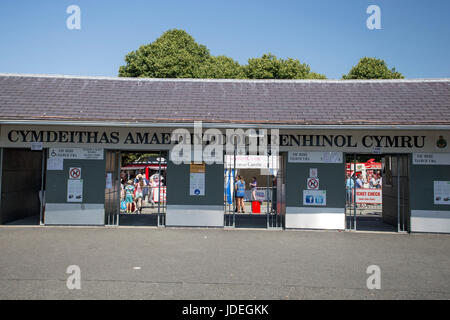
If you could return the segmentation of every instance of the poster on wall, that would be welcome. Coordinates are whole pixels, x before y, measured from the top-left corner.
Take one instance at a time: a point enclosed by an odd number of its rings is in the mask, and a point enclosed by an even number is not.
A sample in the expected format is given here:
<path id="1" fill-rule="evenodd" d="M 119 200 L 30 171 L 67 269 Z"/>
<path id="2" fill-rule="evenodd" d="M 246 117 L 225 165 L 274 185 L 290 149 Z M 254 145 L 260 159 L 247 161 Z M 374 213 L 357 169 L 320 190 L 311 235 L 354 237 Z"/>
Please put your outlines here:
<path id="1" fill-rule="evenodd" d="M 83 200 L 83 180 L 81 179 L 68 179 L 67 202 L 82 202 Z"/>
<path id="2" fill-rule="evenodd" d="M 193 196 L 204 196 L 205 192 L 205 165 L 204 163 L 202 164 L 190 164 L 190 195 Z"/>
<path id="3" fill-rule="evenodd" d="M 303 190 L 303 205 L 308 206 L 326 206 L 326 190 Z"/>
<path id="4" fill-rule="evenodd" d="M 48 158 L 47 161 L 47 170 L 63 170 L 63 159 L 61 158 Z"/>
<path id="5" fill-rule="evenodd" d="M 443 205 L 450 205 L 450 181 L 434 181 L 434 204 Z"/>

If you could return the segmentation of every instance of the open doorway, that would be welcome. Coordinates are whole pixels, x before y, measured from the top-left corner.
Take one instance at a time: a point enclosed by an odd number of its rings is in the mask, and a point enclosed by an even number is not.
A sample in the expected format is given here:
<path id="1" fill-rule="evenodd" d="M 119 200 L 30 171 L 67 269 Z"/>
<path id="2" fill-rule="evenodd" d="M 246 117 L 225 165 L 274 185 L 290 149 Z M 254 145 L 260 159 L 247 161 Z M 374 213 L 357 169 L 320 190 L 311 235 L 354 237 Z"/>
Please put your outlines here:
<path id="1" fill-rule="evenodd" d="M 284 176 L 281 163 L 282 161 L 282 156 L 253 156 L 249 155 L 241 156 L 226 156 L 224 169 L 224 206 L 225 210 L 224 223 L 224 227 L 249 228 L 283 228 L 283 206 L 281 205 L 284 194 Z"/>
<path id="2" fill-rule="evenodd" d="M 1 176 L 1 196 L 0 219 L 0 224 L 7 225 L 38 225 L 43 224 L 45 204 L 44 203 L 45 196 L 44 192 L 45 180 L 45 149 L 34 151 L 27 149 L 4 148 L 0 150 Z"/>
<path id="3" fill-rule="evenodd" d="M 346 191 L 345 195 L 346 201 L 346 230 L 372 231 L 401 232 L 409 230 L 409 190 L 408 186 L 409 166 L 408 155 L 401 155 L 346 154 L 345 185 Z"/>
<path id="4" fill-rule="evenodd" d="M 167 187 L 166 183 L 167 155 L 167 151 L 152 151 L 140 152 L 122 151 L 118 156 L 118 161 L 120 166 L 118 170 L 118 177 L 119 185 L 117 189 L 118 195 L 118 210 L 117 220 L 107 224 L 126 226 L 165 226 L 165 221 L 166 203 Z"/>

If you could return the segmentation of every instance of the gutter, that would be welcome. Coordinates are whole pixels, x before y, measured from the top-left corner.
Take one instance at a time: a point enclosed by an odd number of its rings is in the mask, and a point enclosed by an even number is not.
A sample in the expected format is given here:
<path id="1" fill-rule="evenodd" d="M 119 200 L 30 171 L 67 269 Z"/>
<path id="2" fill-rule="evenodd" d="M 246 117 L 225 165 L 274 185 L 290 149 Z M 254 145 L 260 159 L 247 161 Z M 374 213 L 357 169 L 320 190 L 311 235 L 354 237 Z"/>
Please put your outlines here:
<path id="1" fill-rule="evenodd" d="M 411 125 L 393 124 L 389 125 L 383 124 L 340 125 L 336 124 L 330 125 L 287 124 L 268 124 L 240 123 L 202 122 L 202 128 L 233 129 L 270 129 L 323 130 L 424 130 L 437 131 L 450 130 L 450 125 L 442 124 L 425 124 Z M 25 125 L 56 126 L 98 127 L 113 127 L 136 128 L 194 128 L 194 122 L 165 122 L 167 123 L 151 122 L 147 123 L 143 122 L 93 121 L 72 121 L 50 120 L 4 120 L 0 120 L 0 125 Z"/>

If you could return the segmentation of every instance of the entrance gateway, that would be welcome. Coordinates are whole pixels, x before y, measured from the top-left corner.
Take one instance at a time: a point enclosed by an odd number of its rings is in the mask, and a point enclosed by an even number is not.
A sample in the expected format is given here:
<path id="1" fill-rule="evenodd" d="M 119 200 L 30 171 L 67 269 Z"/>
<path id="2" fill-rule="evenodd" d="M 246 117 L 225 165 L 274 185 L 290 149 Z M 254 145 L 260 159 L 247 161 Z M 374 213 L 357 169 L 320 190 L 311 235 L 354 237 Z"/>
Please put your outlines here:
<path id="1" fill-rule="evenodd" d="M 296 146 L 297 140 L 301 146 L 303 137 L 314 135 L 280 132 L 280 151 L 278 156 L 225 156 L 223 164 L 204 165 L 196 168 L 188 164 L 175 165 L 170 158 L 170 150 L 173 146 L 169 143 L 162 149 L 148 149 L 148 145 L 133 145 L 133 149 L 123 143 L 120 150 L 64 144 L 54 143 L 33 151 L 27 142 L 5 141 L 4 137 L 16 137 L 10 132 L 22 132 L 24 128 L 2 125 L 2 132 L 2 168 L 2 224 L 35 222 L 47 225 L 113 225 L 196 226 L 208 227 L 364 230 L 412 232 L 446 232 L 448 223 L 443 213 L 449 199 L 448 190 L 450 155 L 426 143 L 439 140 L 441 133 L 420 132 L 419 149 L 412 147 L 377 149 L 358 148 L 362 153 L 349 152 L 347 147 L 330 149 L 336 151 L 316 151 L 322 148 Z M 146 169 L 145 165 L 136 167 L 134 171 L 126 171 L 122 164 L 122 154 L 135 152 L 140 153 L 153 153 L 160 162 L 154 163 L 152 174 L 166 175 L 163 185 L 155 187 L 155 205 L 151 208 L 145 202 L 143 215 L 127 215 L 120 209 L 122 200 L 120 179 L 125 171 L 128 178 Z M 14 184 L 26 195 L 28 189 L 20 189 L 21 179 L 10 179 L 14 175 L 37 183 L 30 190 L 36 209 L 29 210 L 13 197 Z M 235 179 L 239 174 L 245 182 L 244 213 L 236 211 Z M 370 182 L 369 174 L 380 174 L 382 189 L 356 188 L 357 172 L 363 173 L 365 188 Z M 351 139 L 353 145 L 369 139 L 355 131 Z M 350 197 L 346 188 L 346 173 L 353 177 Z M 367 164 L 372 158 L 380 166 L 372 169 Z M 16 161 L 22 158 L 27 160 L 35 169 L 27 169 L 28 164 Z M 119 129 L 117 136 L 130 136 L 129 132 Z M 255 176 L 257 185 L 253 191 L 249 186 Z M 156 129 L 159 139 L 169 134 Z M 379 197 L 376 199 L 362 199 L 364 189 L 368 197 Z M 27 128 L 39 132 L 42 127 Z M 141 129 L 129 129 L 136 135 Z M 68 191 L 73 192 L 74 197 L 69 199 Z M 28 211 L 34 218 L 26 217 Z M 24 154 L 19 159 L 17 152 Z M 389 136 L 385 133 L 378 136 Z"/>

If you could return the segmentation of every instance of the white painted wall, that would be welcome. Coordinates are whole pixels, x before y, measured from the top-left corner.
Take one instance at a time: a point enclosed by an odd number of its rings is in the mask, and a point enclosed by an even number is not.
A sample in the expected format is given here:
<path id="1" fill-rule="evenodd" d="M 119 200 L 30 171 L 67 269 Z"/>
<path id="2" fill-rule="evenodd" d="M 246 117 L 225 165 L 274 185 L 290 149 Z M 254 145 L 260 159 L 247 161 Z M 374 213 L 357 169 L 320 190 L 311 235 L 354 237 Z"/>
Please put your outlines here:
<path id="1" fill-rule="evenodd" d="M 442 211 L 420 210 L 411 210 L 411 232 L 431 232 L 446 233 L 450 233 L 450 211 Z"/>
<path id="2" fill-rule="evenodd" d="M 345 208 L 339 208 L 295 207 L 286 207 L 286 228 L 318 229 L 334 229 L 345 230 Z"/>
<path id="3" fill-rule="evenodd" d="M 56 203 L 46 203 L 45 208 L 44 225 L 105 225 L 105 210 L 103 204 Z"/>
<path id="4" fill-rule="evenodd" d="M 197 205 L 167 205 L 166 214 L 166 226 L 182 226 L 205 227 L 223 227 L 224 223 L 224 210 L 223 206 Z"/>

